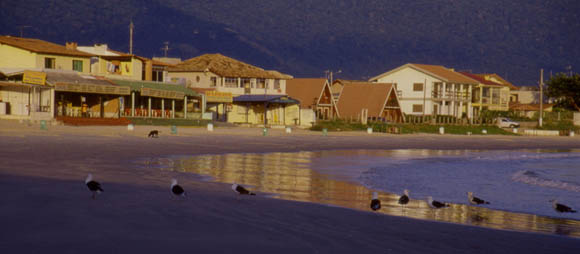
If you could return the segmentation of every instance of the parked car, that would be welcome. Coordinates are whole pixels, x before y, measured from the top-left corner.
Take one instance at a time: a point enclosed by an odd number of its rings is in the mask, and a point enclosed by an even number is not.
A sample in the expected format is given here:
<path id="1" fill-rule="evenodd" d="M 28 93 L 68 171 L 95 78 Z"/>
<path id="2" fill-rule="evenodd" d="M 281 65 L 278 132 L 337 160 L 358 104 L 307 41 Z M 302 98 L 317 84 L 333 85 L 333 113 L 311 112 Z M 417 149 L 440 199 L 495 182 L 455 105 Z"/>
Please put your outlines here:
<path id="1" fill-rule="evenodd" d="M 504 117 L 498 117 L 497 119 L 497 123 L 498 127 L 503 128 L 517 128 L 521 125 L 519 123 L 508 118 Z"/>

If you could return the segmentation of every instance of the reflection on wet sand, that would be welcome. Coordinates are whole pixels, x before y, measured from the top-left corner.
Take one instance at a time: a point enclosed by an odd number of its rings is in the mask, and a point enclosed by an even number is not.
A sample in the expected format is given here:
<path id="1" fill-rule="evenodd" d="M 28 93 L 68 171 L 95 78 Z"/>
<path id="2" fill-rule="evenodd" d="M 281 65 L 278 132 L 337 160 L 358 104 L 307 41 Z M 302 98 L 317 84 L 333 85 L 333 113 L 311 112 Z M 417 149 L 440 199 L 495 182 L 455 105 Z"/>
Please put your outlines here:
<path id="1" fill-rule="evenodd" d="M 276 198 L 319 203 L 361 210 L 370 211 L 369 204 L 373 190 L 354 183 L 334 179 L 311 168 L 317 158 L 324 156 L 328 152 L 277 153 L 257 154 L 240 154 L 208 155 L 174 159 L 174 163 L 170 163 L 176 170 L 188 172 L 212 177 L 213 181 L 228 183 L 235 182 L 249 187 L 254 191 L 265 193 L 274 193 Z M 547 217 L 528 214 L 508 212 L 461 204 L 451 204 L 451 207 L 442 209 L 431 209 L 424 200 L 413 200 L 411 195 L 411 201 L 404 207 L 398 204 L 399 195 L 389 193 L 379 192 L 379 198 L 382 203 L 382 208 L 377 212 L 398 216 L 402 216 L 419 219 L 433 220 L 508 230 L 549 233 L 574 237 L 580 237 L 580 221 Z M 343 153 L 352 156 L 356 151 Z"/>

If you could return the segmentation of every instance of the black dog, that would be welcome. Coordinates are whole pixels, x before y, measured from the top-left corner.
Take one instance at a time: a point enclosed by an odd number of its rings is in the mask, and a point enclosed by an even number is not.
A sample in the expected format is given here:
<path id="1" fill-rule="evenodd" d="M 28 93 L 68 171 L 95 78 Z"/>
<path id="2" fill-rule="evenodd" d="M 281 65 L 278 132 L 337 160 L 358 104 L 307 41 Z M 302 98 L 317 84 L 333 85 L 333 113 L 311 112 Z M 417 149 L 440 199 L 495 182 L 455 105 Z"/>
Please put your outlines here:
<path id="1" fill-rule="evenodd" d="M 158 130 L 152 130 L 148 135 L 149 138 L 158 138 L 159 134 Z"/>

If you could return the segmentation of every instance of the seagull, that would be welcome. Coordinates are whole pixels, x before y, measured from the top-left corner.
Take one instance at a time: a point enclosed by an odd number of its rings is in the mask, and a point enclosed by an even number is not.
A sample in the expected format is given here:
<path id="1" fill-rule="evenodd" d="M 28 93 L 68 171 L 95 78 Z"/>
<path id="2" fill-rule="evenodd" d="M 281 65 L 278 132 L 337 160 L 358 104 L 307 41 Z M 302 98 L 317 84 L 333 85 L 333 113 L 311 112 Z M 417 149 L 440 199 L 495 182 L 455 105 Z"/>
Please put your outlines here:
<path id="1" fill-rule="evenodd" d="M 370 208 L 374 211 L 376 211 L 380 209 L 381 207 L 381 202 L 378 198 L 378 194 L 377 192 L 373 192 L 372 197 L 371 203 L 370 204 Z"/>
<path id="2" fill-rule="evenodd" d="M 404 205 L 408 204 L 409 200 L 410 200 L 409 197 L 409 193 L 407 189 L 404 190 L 404 195 L 401 196 L 398 201 L 399 204 Z"/>
<path id="3" fill-rule="evenodd" d="M 552 205 L 555 210 L 560 213 L 570 212 L 571 213 L 576 213 L 577 211 L 565 205 L 557 203 L 557 201 L 555 198 L 554 200 L 550 200 L 551 203 L 552 201 Z"/>
<path id="4" fill-rule="evenodd" d="M 473 192 L 467 192 L 468 198 L 469 203 L 470 203 L 474 205 L 486 204 L 490 204 L 490 203 L 486 201 L 479 198 L 473 196 Z"/>
<path id="5" fill-rule="evenodd" d="M 448 203 L 444 203 L 434 200 L 433 200 L 431 196 L 428 196 L 427 201 L 428 205 L 432 208 L 438 208 L 449 207 L 449 205 Z"/>
<path id="6" fill-rule="evenodd" d="M 232 190 L 236 192 L 241 195 L 256 195 L 256 194 L 249 191 L 242 186 L 237 184 L 238 183 L 233 183 L 232 186 Z"/>
<path id="7" fill-rule="evenodd" d="M 181 186 L 177 184 L 177 180 L 176 179 L 172 179 L 171 188 L 172 193 L 177 196 L 180 196 L 185 197 L 186 195 L 184 190 Z"/>
<path id="8" fill-rule="evenodd" d="M 85 183 L 89 189 L 91 192 L 92 190 L 92 198 L 95 199 L 96 197 L 96 193 L 104 192 L 104 191 L 101 187 L 100 183 L 93 181 L 93 179 L 92 174 L 89 173 L 85 181 Z"/>

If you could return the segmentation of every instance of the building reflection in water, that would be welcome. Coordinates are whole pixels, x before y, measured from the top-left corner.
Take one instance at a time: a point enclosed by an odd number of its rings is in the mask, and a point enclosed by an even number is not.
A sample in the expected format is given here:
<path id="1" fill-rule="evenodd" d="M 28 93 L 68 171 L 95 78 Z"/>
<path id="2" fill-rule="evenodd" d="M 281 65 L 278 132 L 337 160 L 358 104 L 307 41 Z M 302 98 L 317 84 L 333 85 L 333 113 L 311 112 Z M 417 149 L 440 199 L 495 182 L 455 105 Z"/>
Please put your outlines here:
<path id="1" fill-rule="evenodd" d="M 387 153 L 391 156 L 444 155 L 459 155 L 462 151 L 406 150 L 382 151 L 364 150 L 355 150 L 351 151 L 328 151 L 285 153 L 205 155 L 173 159 L 170 163 L 164 163 L 176 170 L 188 172 L 211 177 L 213 181 L 227 183 L 236 182 L 249 187 L 255 191 L 275 194 L 275 198 L 318 203 L 369 211 L 370 196 L 373 191 L 356 183 L 327 175 L 324 170 L 316 168 L 317 161 L 327 156 L 342 157 L 364 156 L 375 153 L 382 156 Z M 379 198 L 382 202 L 383 206 L 379 212 L 391 215 L 472 225 L 498 229 L 532 232 L 537 232 L 580 237 L 580 221 L 509 212 L 460 204 L 452 204 L 450 208 L 440 209 L 430 209 L 424 200 L 412 200 L 404 207 L 396 203 L 400 195 L 389 193 L 379 192 Z"/>

